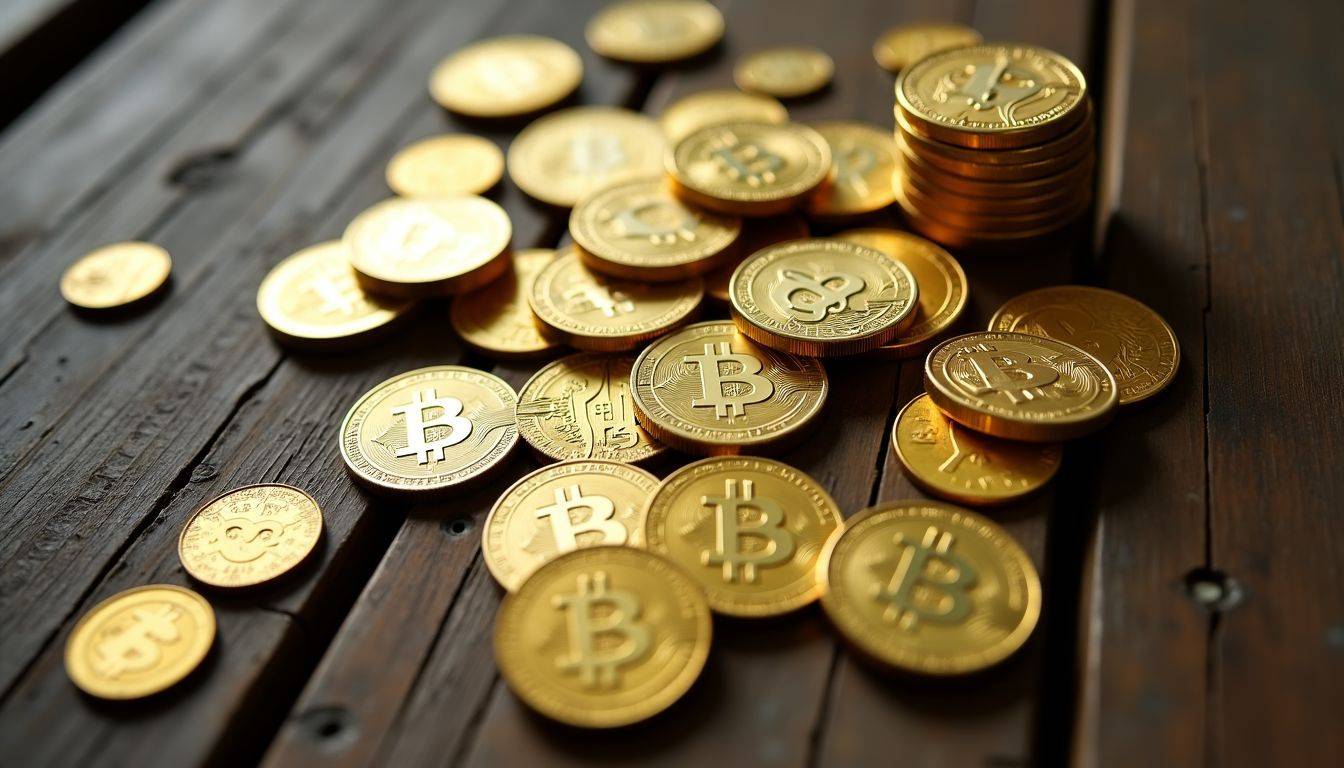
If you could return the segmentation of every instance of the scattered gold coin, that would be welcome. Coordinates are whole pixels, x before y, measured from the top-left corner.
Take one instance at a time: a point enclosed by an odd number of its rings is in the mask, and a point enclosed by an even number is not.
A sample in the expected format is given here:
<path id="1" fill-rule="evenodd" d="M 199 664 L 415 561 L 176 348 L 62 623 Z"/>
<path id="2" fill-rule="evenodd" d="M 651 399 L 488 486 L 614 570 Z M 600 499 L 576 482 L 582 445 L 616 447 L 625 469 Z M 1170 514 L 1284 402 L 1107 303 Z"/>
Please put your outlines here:
<path id="1" fill-rule="evenodd" d="M 832 158 L 832 169 L 829 179 L 808 199 L 807 212 L 809 216 L 822 219 L 841 219 L 860 216 L 886 208 L 896 200 L 891 178 L 897 167 L 895 143 L 890 132 L 865 123 L 848 121 L 836 121 L 812 125 L 829 145 Z"/>
<path id="2" fill-rule="evenodd" d="M 572 207 L 583 197 L 606 186 L 619 177 L 661 173 L 666 144 L 662 131 L 654 120 L 629 110 L 611 107 L 574 107 L 551 114 L 534 121 L 517 135 L 508 149 L 507 164 L 510 177 L 530 197 L 557 207 Z"/>
<path id="3" fill-rule="evenodd" d="M 666 166 L 675 183 L 674 192 L 692 205 L 734 215 L 755 216 L 774 216 L 795 208 L 824 182 L 831 169 L 831 155 L 826 141 L 814 130 L 798 124 L 728 123 L 702 128 L 679 141 L 667 155 Z"/>
<path id="4" fill-rule="evenodd" d="M 534 113 L 562 101 L 577 89 L 583 77 L 583 61 L 574 50 L 558 40 L 534 35 L 510 35 L 476 42 L 447 57 L 436 66 L 430 78 L 429 89 L 434 100 L 448 110 L 472 117 L 487 118 L 504 118 Z"/>
<path id="5" fill-rule="evenodd" d="M 633 357 L 577 354 L 555 361 L 534 374 L 520 390 L 517 414 L 519 433 L 534 450 L 551 460 L 601 459 L 638 464 L 664 452 L 664 446 L 648 434 L 636 421 L 629 391 Z"/>
<path id="6" fill-rule="evenodd" d="M 61 278 L 60 287 L 63 298 L 71 304 L 84 309 L 109 309 L 127 306 L 151 296 L 166 284 L 172 267 L 171 259 L 166 250 L 154 244 L 142 242 L 123 242 L 103 246 L 86 254 L 66 269 Z"/>
<path id="7" fill-rule="evenodd" d="M 502 176 L 504 165 L 504 155 L 492 141 L 469 134 L 446 134 L 425 139 L 405 147 L 394 155 L 386 169 L 386 181 L 393 192 L 403 197 L 440 197 L 467 194 L 482 194 L 496 185 Z"/>
<path id="8" fill-rule="evenodd" d="M 600 55 L 622 61 L 644 64 L 667 63 L 693 57 L 713 47 L 724 35 L 724 20 L 719 10 L 713 5 L 703 0 L 631 0 L 609 5 L 594 16 L 587 25 L 585 35 L 590 47 Z"/>
<path id="9" fill-rule="evenodd" d="M 554 258 L 554 251 L 547 249 L 527 249 L 513 253 L 511 271 L 480 289 L 456 296 L 450 309 L 450 321 L 454 330 L 466 344 L 477 352 L 496 359 L 516 360 L 533 359 L 552 352 L 560 346 L 543 336 L 527 303 L 527 296 L 536 274 Z"/>
<path id="10" fill-rule="evenodd" d="M 284 484 L 258 484 L 231 490 L 202 505 L 188 520 L 181 532 L 178 544 L 179 557 L 186 570 L 195 580 L 214 587 L 227 588 L 250 587 L 280 578 L 301 564 L 313 551 L 322 534 L 323 517 L 316 500 L 302 490 Z"/>
<path id="11" fill-rule="evenodd" d="M 757 251 L 772 245 L 789 241 L 808 238 L 810 234 L 807 222 L 794 213 L 777 217 L 746 219 L 743 223 L 743 230 L 736 247 L 726 262 L 704 276 L 706 295 L 717 302 L 726 305 L 729 301 L 729 286 L 732 275 L 738 264 Z"/>
<path id="12" fill-rule="evenodd" d="M 884 32 L 874 44 L 873 55 L 879 65 L 895 74 L 908 66 L 930 54 L 951 48 L 980 44 L 983 40 L 981 34 L 972 28 L 956 23 L 913 23 L 895 27 Z"/>
<path id="13" fill-rule="evenodd" d="M 830 56 L 814 47 L 776 47 L 755 52 L 742 58 L 734 69 L 734 80 L 739 87 L 748 92 L 783 98 L 797 98 L 817 92 L 829 84 L 834 74 L 834 64 Z"/>
<path id="14" fill-rule="evenodd" d="M 783 124 L 789 122 L 789 115 L 784 105 L 772 97 L 729 89 L 720 89 L 696 92 L 682 98 L 667 107 L 659 117 L 659 122 L 669 142 L 674 143 L 702 128 L 723 123 L 740 122 Z"/>

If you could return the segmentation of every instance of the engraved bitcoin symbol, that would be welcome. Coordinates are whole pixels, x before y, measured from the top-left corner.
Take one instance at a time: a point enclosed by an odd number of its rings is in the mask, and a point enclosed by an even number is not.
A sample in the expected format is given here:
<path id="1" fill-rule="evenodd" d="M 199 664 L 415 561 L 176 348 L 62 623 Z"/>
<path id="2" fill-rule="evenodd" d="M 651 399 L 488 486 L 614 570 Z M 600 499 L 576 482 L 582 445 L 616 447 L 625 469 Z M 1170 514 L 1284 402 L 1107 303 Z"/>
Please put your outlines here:
<path id="1" fill-rule="evenodd" d="M 549 518 L 558 551 L 562 553 L 578 549 L 577 534 L 596 531 L 602 535 L 601 544 L 623 545 L 627 538 L 627 529 L 614 519 L 615 509 L 614 503 L 607 497 L 599 495 L 584 495 L 577 484 L 554 490 L 554 504 L 541 507 L 535 511 L 538 520 Z M 572 510 L 589 509 L 589 517 L 581 523 L 575 523 L 571 515 Z"/>
<path id="2" fill-rule="evenodd" d="M 963 451 L 957 439 L 955 426 L 949 421 L 947 428 L 948 432 L 948 439 L 951 445 L 952 452 L 945 461 L 939 465 L 939 470 L 949 474 L 955 473 L 963 461 L 968 462 L 979 467 L 988 463 L 988 459 L 982 452 L 974 450 Z"/>
<path id="3" fill-rule="evenodd" d="M 408 445 L 396 451 L 396 457 L 415 456 L 419 464 L 428 464 L 432 457 L 436 461 L 445 461 L 444 450 L 465 440 L 472 432 L 472 422 L 461 415 L 464 406 L 459 399 L 452 397 L 437 398 L 434 387 L 427 390 L 414 392 L 410 403 L 392 409 L 393 415 L 404 415 L 406 422 Z M 435 427 L 448 427 L 450 431 L 446 436 L 433 440 L 428 440 L 428 430 Z M 443 412 L 428 420 L 424 418 L 425 411 L 432 408 L 440 408 Z"/>
<path id="4" fill-rule="evenodd" d="M 414 210 L 395 222 L 386 235 L 387 247 L 379 248 L 380 253 L 388 254 L 395 261 L 420 263 L 433 259 L 453 260 L 484 247 L 484 237 L 474 233 L 462 233 L 452 224 L 424 211 Z"/>
<path id="5" fill-rule="evenodd" d="M 910 544 L 901 533 L 895 535 L 894 542 L 901 551 L 898 566 L 887 584 L 874 584 L 872 591 L 874 599 L 886 605 L 883 614 L 885 620 L 895 622 L 903 629 L 913 631 L 920 621 L 947 623 L 961 622 L 969 615 L 971 608 L 969 589 L 977 582 L 976 570 L 961 557 L 950 550 L 955 541 L 953 535 L 930 525 L 919 544 Z M 931 567 L 935 561 L 940 565 L 937 569 Z"/>
<path id="6" fill-rule="evenodd" d="M 637 595 L 627 591 L 608 589 L 608 575 L 603 571 L 577 575 L 577 594 L 557 595 L 552 599 L 553 606 L 568 613 L 570 653 L 557 659 L 557 667 L 564 672 L 577 672 L 584 687 L 615 687 L 618 682 L 617 672 L 620 667 L 631 664 L 648 651 L 651 644 L 651 632 L 647 624 L 638 621 L 641 608 Z M 604 653 L 600 652 L 595 638 L 600 634 L 619 635 L 624 639 L 620 646 Z M 601 604 L 609 605 L 612 610 L 600 619 L 593 609 Z"/>
<path id="7" fill-rule="evenodd" d="M 352 278 L 347 275 L 345 279 L 324 274 L 317 275 L 305 285 L 305 289 L 315 295 L 321 302 L 318 311 L 326 315 L 340 314 L 345 316 L 354 315 L 364 302 L 362 293 Z"/>
<path id="8" fill-rule="evenodd" d="M 1017 106 L 1037 95 L 1053 90 L 1057 87 L 1040 82 L 1031 73 L 1010 67 L 1008 59 L 1000 58 L 992 65 L 978 65 L 965 82 L 945 93 L 947 97 L 961 97 L 968 108 L 981 111 L 996 110 L 1003 121 L 1011 125 L 1016 123 L 1013 113 Z"/>
<path id="9" fill-rule="evenodd" d="M 1046 364 L 1033 361 L 1031 357 L 1023 353 L 997 352 L 993 348 L 964 350 L 964 355 L 983 382 L 983 386 L 973 388 L 973 393 L 980 397 L 1000 392 L 1013 404 L 1045 397 L 1044 388 L 1059 379 L 1058 372 Z"/>
<path id="10" fill-rule="evenodd" d="M 789 312 L 796 319 L 802 322 L 820 322 L 830 314 L 842 312 L 848 308 L 848 299 L 863 289 L 866 284 L 862 278 L 848 273 L 836 273 L 814 276 L 800 270 L 789 268 L 782 268 L 770 294 L 771 298 L 779 308 Z"/>
<path id="11" fill-rule="evenodd" d="M 635 308 L 634 302 L 622 291 L 613 291 L 603 285 L 597 284 L 591 285 L 583 284 L 569 288 L 564 292 L 563 297 L 567 303 L 566 310 L 573 314 L 580 314 L 592 311 L 600 311 L 604 317 L 613 318 L 618 314 L 628 314 L 633 312 Z"/>
<path id="12" fill-rule="evenodd" d="M 834 159 L 835 174 L 838 182 L 853 188 L 859 195 L 867 195 L 870 190 L 864 175 L 877 167 L 877 154 L 869 147 L 848 141 L 837 148 Z"/>
<path id="13" fill-rule="evenodd" d="M 691 399 L 692 407 L 714 407 L 716 418 L 736 417 L 745 415 L 745 406 L 762 402 L 770 398 L 774 391 L 774 384 L 759 372 L 764 368 L 762 362 L 751 354 L 731 353 L 728 341 L 704 345 L 704 354 L 683 356 L 683 363 L 698 365 L 703 397 Z M 724 364 L 735 364 L 738 370 L 728 371 L 723 368 Z"/>
<path id="14" fill-rule="evenodd" d="M 784 510 L 774 499 L 754 497 L 754 481 L 742 479 L 742 496 L 737 496 L 738 480 L 725 478 L 725 492 L 723 497 L 701 497 L 702 506 L 714 508 L 716 520 L 714 550 L 702 550 L 700 559 L 703 565 L 722 565 L 723 580 L 730 583 L 738 579 L 739 572 L 743 583 L 755 583 L 758 579 L 758 569 L 779 564 L 788 560 L 793 556 L 796 546 L 793 535 L 784 526 Z M 744 551 L 741 545 L 741 536 L 751 536 L 766 539 L 769 546 L 760 550 Z M 744 523 L 739 517 L 739 509 L 759 510 L 761 517 L 752 523 Z"/>
<path id="15" fill-rule="evenodd" d="M 1066 307 L 1051 307 L 1039 313 L 1034 319 L 1040 335 L 1068 342 L 1085 350 L 1107 363 L 1119 362 L 1124 344 L 1116 333 L 1100 324 L 1098 319 L 1085 311 Z"/>
<path id="16" fill-rule="evenodd" d="M 610 219 L 617 237 L 643 239 L 654 245 L 672 245 L 679 241 L 693 242 L 697 239 L 695 229 L 699 220 L 694 214 L 679 206 L 658 202 L 651 202 L 621 210 Z"/>
<path id="17" fill-rule="evenodd" d="M 572 138 L 569 142 L 566 157 L 571 172 L 576 175 L 601 175 L 627 162 L 627 157 L 619 137 L 608 134 L 585 134 Z"/>
<path id="18" fill-rule="evenodd" d="M 744 183 L 754 188 L 775 183 L 778 179 L 777 172 L 783 169 L 786 164 L 784 158 L 753 142 L 742 142 L 735 134 L 729 133 L 722 138 L 725 145 L 713 150 L 712 154 L 719 163 L 725 173 L 731 180 Z"/>
<path id="19" fill-rule="evenodd" d="M 114 679 L 128 672 L 139 672 L 152 668 L 160 661 L 162 654 L 160 645 L 177 641 L 181 635 L 174 621 L 179 617 L 178 609 L 168 604 L 154 604 L 134 608 L 131 614 L 134 622 L 97 643 L 92 664 L 97 674 Z"/>
<path id="20" fill-rule="evenodd" d="M 220 555 L 231 562 L 240 563 L 250 562 L 261 557 L 280 543 L 282 534 L 286 526 L 276 520 L 256 521 L 241 517 L 220 521 L 210 544 L 216 548 Z"/>

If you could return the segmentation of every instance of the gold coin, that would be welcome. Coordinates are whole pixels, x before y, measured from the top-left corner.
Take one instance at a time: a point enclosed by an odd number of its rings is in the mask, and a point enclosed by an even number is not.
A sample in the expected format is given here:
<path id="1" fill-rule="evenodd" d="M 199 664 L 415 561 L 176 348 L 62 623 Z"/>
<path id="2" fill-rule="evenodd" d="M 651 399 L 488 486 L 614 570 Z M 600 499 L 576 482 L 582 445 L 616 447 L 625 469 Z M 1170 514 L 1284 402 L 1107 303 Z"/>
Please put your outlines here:
<path id="1" fill-rule="evenodd" d="M 617 727 L 647 719 L 667 708 L 687 691 L 698 677 L 708 656 L 712 630 L 710 612 L 701 589 L 679 567 L 651 553 L 628 547 L 601 546 L 577 550 L 559 557 L 538 569 L 516 592 L 505 596 L 497 614 L 494 636 L 495 658 L 502 678 L 524 703 L 547 717 L 574 726 L 597 728 Z"/>
<path id="2" fill-rule="evenodd" d="M 949 192 L 975 197 L 990 198 L 1015 198 L 1045 194 L 1065 187 L 1076 188 L 1090 179 L 1095 166 L 1095 157 L 1091 154 L 1085 156 L 1083 160 L 1055 174 L 1031 179 L 1005 180 L 978 179 L 951 173 L 933 166 L 914 154 L 904 136 L 898 136 L 896 142 L 901 161 L 898 173 L 917 176 Z"/>
<path id="3" fill-rule="evenodd" d="M 385 173 L 387 183 L 394 193 L 406 197 L 439 197 L 466 194 L 482 194 L 496 185 L 502 176 L 504 165 L 504 155 L 493 142 L 477 136 L 466 134 L 447 134 L 422 140 L 403 148 L 390 160 Z"/>
<path id="4" fill-rule="evenodd" d="M 929 212 L 930 216 L 948 224 L 969 230 L 986 230 L 995 235 L 999 235 L 1062 225 L 1081 213 L 1091 201 L 1090 190 L 1077 193 L 1073 198 L 1066 198 L 1052 207 L 1025 213 L 1004 213 L 980 210 L 968 212 L 956 207 L 944 204 L 944 200 L 956 197 L 953 193 L 942 193 L 937 197 L 927 195 L 903 180 L 900 196 L 913 207 Z"/>
<path id="5" fill-rule="evenodd" d="M 703 285 L 699 277 L 673 282 L 648 283 L 603 276 L 587 270 L 572 247 L 548 264 L 534 279 L 528 299 L 532 311 L 547 334 L 576 348 L 587 351 L 614 352 L 630 350 L 689 321 L 697 311 L 703 299 Z"/>
<path id="6" fill-rule="evenodd" d="M 817 357 L 848 355 L 875 349 L 895 339 L 913 320 L 919 290 L 912 274 L 904 264 L 875 249 L 838 239 L 816 238 L 785 243 L 760 250 L 739 265 L 730 282 L 731 313 L 738 329 L 755 341 L 778 350 Z"/>
<path id="7" fill-rule="evenodd" d="M 868 658 L 901 671 L 938 676 L 972 673 L 1003 661 L 1024 644 L 1036 626 L 1041 610 L 1041 583 L 1029 556 L 1007 532 L 990 520 L 966 510 L 938 502 L 915 500 L 889 503 L 867 509 L 847 521 L 843 532 L 829 543 L 818 571 L 826 587 L 821 603 L 831 621 L 850 644 Z"/>
<path id="8" fill-rule="evenodd" d="M 506 382 L 488 373 L 466 367 L 446 365 L 413 370 L 385 380 L 361 397 L 344 417 L 339 435 L 342 458 L 355 479 L 376 491 L 388 493 L 433 494 L 476 481 L 500 465 L 516 443 L 516 394 Z"/>
<path id="9" fill-rule="evenodd" d="M 1063 174 L 1075 167 L 1090 163 L 1096 150 L 1090 141 L 1076 142 L 1051 156 L 1011 163 L 996 158 L 989 162 L 949 158 L 943 151 L 929 148 L 940 143 L 918 138 L 914 134 L 900 133 L 901 150 L 915 156 L 932 171 L 986 181 L 1029 181 Z M 1017 153 L 1037 149 L 1041 144 L 1021 150 L 961 150 L 990 156 Z M 1056 141 L 1072 140 L 1067 136 Z"/>
<path id="10" fill-rule="evenodd" d="M 752 216 L 772 216 L 786 212 L 795 207 L 825 180 L 831 168 L 831 155 L 826 141 L 814 130 L 798 124 L 774 125 L 762 123 L 730 123 L 703 128 L 680 140 L 667 155 L 667 170 L 675 181 L 674 192 L 693 205 L 725 213 Z"/>
<path id="11" fill-rule="evenodd" d="M 661 173 L 666 143 L 659 125 L 650 118 L 625 109 L 610 107 L 577 107 L 559 111 L 536 120 L 519 133 L 508 149 L 507 164 L 510 177 L 530 197 L 557 207 L 572 207 L 583 197 L 610 184 L 619 177 Z"/>
<path id="12" fill-rule="evenodd" d="M 508 250 L 513 231 L 508 215 L 496 203 L 481 197 L 467 195 L 429 199 L 388 199 L 376 204 L 354 217 L 342 236 L 362 288 L 396 297 L 414 298 L 463 292 L 487 284 L 509 268 Z"/>
<path id="13" fill-rule="evenodd" d="M 616 277 L 650 281 L 676 280 L 704 273 L 718 264 L 733 246 L 741 230 L 741 219 L 687 207 L 671 194 L 663 175 L 632 179 L 609 186 L 585 198 L 573 209 L 569 222 L 569 230 L 583 263 L 592 270 Z"/>
<path id="14" fill-rule="evenodd" d="M 951 418 L 970 428 L 993 436 L 1032 442 L 1055 442 L 1082 436 L 1104 426 L 1113 415 L 1117 400 L 1116 379 L 1099 360 L 1077 347 L 1057 340 L 1017 333 L 977 332 L 948 339 L 931 350 L 925 362 L 925 388 L 932 400 Z"/>
<path id="15" fill-rule="evenodd" d="M 638 546 L 642 539 L 640 524 L 643 507 L 658 484 L 658 479 L 646 471 L 617 461 L 579 460 L 553 464 L 530 473 L 508 488 L 494 504 L 485 522 L 482 544 L 483 559 L 498 583 L 510 592 L 515 592 L 536 569 L 559 556 L 577 549 L 603 545 Z"/>
<path id="16" fill-rule="evenodd" d="M 919 208 L 905 193 L 905 185 L 897 185 L 897 202 L 910 228 L 927 238 L 946 246 L 960 248 L 999 248 L 1010 245 L 1027 243 L 1057 232 L 1070 223 L 1088 207 L 1090 200 L 1086 198 L 1079 201 L 1077 208 L 1061 212 L 1059 219 L 1037 228 L 1017 230 L 996 230 L 980 227 L 968 228 L 952 225 L 930 215 L 927 210 Z"/>
<path id="17" fill-rule="evenodd" d="M 818 360 L 778 352 L 754 343 L 726 320 L 696 323 L 649 345 L 639 354 L 631 374 L 633 403 L 639 423 L 659 441 L 686 452 L 713 455 L 777 452 L 796 442 L 815 421 L 825 401 L 828 389 L 826 372 Z"/>
<path id="18" fill-rule="evenodd" d="M 861 122 L 837 121 L 812 125 L 828 144 L 832 158 L 832 168 L 828 183 L 824 184 L 808 199 L 807 212 L 809 216 L 824 219 L 836 219 L 859 216 L 880 210 L 892 204 L 895 196 L 891 181 L 898 160 L 891 133 Z"/>
<path id="19" fill-rule="evenodd" d="M 65 648 L 65 667 L 73 683 L 87 694 L 103 699 L 122 700 L 142 698 L 162 691 L 178 683 L 198 667 L 211 648 L 216 628 L 214 613 L 209 603 L 196 592 L 173 585 L 147 585 L 123 591 L 101 602 L 85 614 L 74 627 Z"/>
<path id="20" fill-rule="evenodd" d="M 777 124 L 787 123 L 789 119 L 787 110 L 782 103 L 771 97 L 728 89 L 719 89 L 696 92 L 682 98 L 665 108 L 659 118 L 660 124 L 669 141 L 674 143 L 702 128 L 723 123 L 742 122 Z"/>
<path id="21" fill-rule="evenodd" d="M 1072 150 L 1081 145 L 1090 145 L 1095 125 L 1091 100 L 1085 102 L 1085 114 L 1077 125 L 1058 137 L 1045 142 L 1023 147 L 1000 149 L 970 148 L 926 138 L 920 134 L 901 110 L 894 111 L 897 127 L 896 135 L 921 159 L 938 159 L 954 163 L 973 163 L 979 165 L 1014 165 L 1043 161 Z"/>
<path id="22" fill-rule="evenodd" d="M 737 246 L 726 262 L 704 276 L 706 294 L 717 302 L 726 304 L 730 301 L 729 286 L 732 275 L 738 264 L 757 251 L 772 245 L 788 241 L 808 238 L 810 234 L 807 222 L 797 215 L 790 214 L 776 217 L 748 219 L 744 221 L 742 233 Z"/>
<path id="23" fill-rule="evenodd" d="M 594 16 L 586 26 L 585 37 L 591 48 L 600 55 L 622 61 L 645 64 L 666 63 L 693 57 L 711 48 L 723 37 L 725 19 L 716 7 L 702 0 L 631 0 L 608 6 Z"/>
<path id="24" fill-rule="evenodd" d="M 638 464 L 664 452 L 664 446 L 648 434 L 636 421 L 629 391 L 633 357 L 577 354 L 557 360 L 538 371 L 520 390 L 517 412 L 519 433 L 537 452 L 553 460 L 599 459 Z"/>
<path id="25" fill-rule="evenodd" d="M 912 23 L 891 28 L 882 34 L 873 46 L 873 55 L 879 65 L 896 74 L 906 67 L 930 54 L 951 48 L 977 44 L 983 41 L 981 34 L 972 28 L 956 23 Z"/>
<path id="26" fill-rule="evenodd" d="M 1038 195 L 1015 197 L 986 198 L 958 194 L 942 188 L 915 174 L 898 171 L 893 180 L 893 191 L 898 184 L 921 197 L 928 198 L 938 207 L 966 213 L 1011 214 L 1024 214 L 1045 209 L 1059 209 L 1090 195 L 1090 179 L 1086 179 L 1084 184 L 1065 186 Z"/>
<path id="27" fill-rule="evenodd" d="M 734 69 L 734 81 L 743 91 L 782 98 L 797 98 L 817 92 L 829 84 L 834 74 L 834 64 L 830 56 L 823 51 L 812 47 L 776 47 L 755 52 L 742 58 Z"/>
<path id="28" fill-rule="evenodd" d="M 990 331 L 1012 331 L 1051 338 L 1079 347 L 1101 361 L 1117 380 L 1120 405 L 1138 402 L 1158 393 L 1174 379 L 1180 360 L 1179 343 L 1172 329 L 1161 316 L 1142 303 L 1118 292 L 1086 286 L 1054 286 L 1027 292 L 1009 300 L 995 313 L 989 324 Z"/>
<path id="29" fill-rule="evenodd" d="M 816 564 L 829 537 L 841 524 L 840 510 L 824 488 L 808 475 L 781 462 L 759 457 L 715 457 L 694 462 L 670 474 L 648 500 L 642 521 L 646 548 L 685 568 L 705 591 L 712 611 L 738 617 L 767 617 L 793 611 L 816 600 L 821 593 Z"/>
<path id="30" fill-rule="evenodd" d="M 541 332 L 528 305 L 527 296 L 532 282 L 538 272 L 555 257 L 550 249 L 527 249 L 513 253 L 511 271 L 480 289 L 456 297 L 451 305 L 450 320 L 454 330 L 465 344 L 481 354 L 497 359 L 516 360 L 532 359 L 553 352 L 559 345 L 546 338 Z"/>
<path id="31" fill-rule="evenodd" d="M 434 100 L 450 111 L 478 118 L 503 118 L 533 113 L 562 101 L 577 89 L 583 77 L 583 61 L 574 50 L 558 40 L 535 35 L 512 35 L 493 38 L 473 43 L 441 61 L 431 74 L 429 89 Z"/>
<path id="32" fill-rule="evenodd" d="M 60 281 L 60 290 L 64 299 L 72 305 L 87 309 L 107 309 L 127 306 L 151 296 L 164 286 L 170 274 L 172 263 L 168 252 L 155 244 L 140 242 L 123 242 L 103 246 L 86 254 L 65 270 Z"/>
<path id="33" fill-rule="evenodd" d="M 181 532 L 178 544 L 179 557 L 186 571 L 196 580 L 214 587 L 237 588 L 253 586 L 280 578 L 301 564 L 312 552 L 322 534 L 323 517 L 316 500 L 302 490 L 284 484 L 257 484 L 231 490 L 202 505 L 188 520 Z"/>
<path id="34" fill-rule="evenodd" d="M 901 411 L 892 427 L 892 445 L 904 469 L 913 482 L 927 492 L 940 497 L 975 506 L 1003 504 L 1031 493 L 1044 486 L 1056 473 L 1061 463 L 1062 450 L 1059 444 L 1022 443 L 988 437 L 964 428 L 947 418 L 925 393 L 910 401 Z"/>

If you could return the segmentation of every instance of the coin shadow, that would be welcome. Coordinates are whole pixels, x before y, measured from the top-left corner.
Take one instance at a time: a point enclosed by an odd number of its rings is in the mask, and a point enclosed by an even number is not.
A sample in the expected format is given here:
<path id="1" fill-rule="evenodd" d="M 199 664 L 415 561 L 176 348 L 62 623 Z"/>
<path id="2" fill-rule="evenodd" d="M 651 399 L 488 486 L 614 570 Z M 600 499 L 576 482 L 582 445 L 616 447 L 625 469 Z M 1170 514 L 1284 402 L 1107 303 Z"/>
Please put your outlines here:
<path id="1" fill-rule="evenodd" d="M 218 666 L 224 640 L 222 633 L 217 633 L 209 651 L 197 666 L 185 677 L 165 690 L 138 699 L 124 700 L 102 699 L 75 688 L 79 698 L 88 708 L 99 716 L 114 721 L 137 722 L 172 711 L 203 695 L 200 690 L 215 675 L 214 668 Z"/>
<path id="2" fill-rule="evenodd" d="M 329 350 L 287 347 L 273 340 L 294 364 L 312 375 L 348 377 L 352 374 L 384 367 L 393 362 L 405 362 L 401 370 L 454 361 L 463 356 L 462 344 L 450 330 L 447 301 L 431 300 L 410 311 L 391 328 L 374 340 L 354 348 Z"/>
<path id="3" fill-rule="evenodd" d="M 145 296 L 120 306 L 94 309 L 66 303 L 66 305 L 75 315 L 83 320 L 102 325 L 115 325 L 134 320 L 148 314 L 165 302 L 172 291 L 174 279 L 170 274 L 161 285 Z"/>

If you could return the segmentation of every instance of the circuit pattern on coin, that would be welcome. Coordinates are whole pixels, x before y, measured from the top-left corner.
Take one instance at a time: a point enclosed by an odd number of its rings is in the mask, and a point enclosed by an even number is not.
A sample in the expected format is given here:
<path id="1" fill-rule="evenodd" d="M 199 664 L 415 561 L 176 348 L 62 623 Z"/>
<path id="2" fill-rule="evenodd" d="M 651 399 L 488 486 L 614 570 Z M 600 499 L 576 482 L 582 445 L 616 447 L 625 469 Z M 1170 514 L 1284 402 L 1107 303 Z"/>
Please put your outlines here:
<path id="1" fill-rule="evenodd" d="M 636 422 L 629 386 L 634 357 L 580 353 L 552 362 L 532 376 L 519 392 L 518 425 L 520 434 L 536 451 L 553 460 L 605 459 L 630 463 L 644 462 L 664 452 L 664 447 Z"/>

